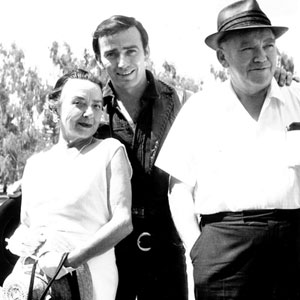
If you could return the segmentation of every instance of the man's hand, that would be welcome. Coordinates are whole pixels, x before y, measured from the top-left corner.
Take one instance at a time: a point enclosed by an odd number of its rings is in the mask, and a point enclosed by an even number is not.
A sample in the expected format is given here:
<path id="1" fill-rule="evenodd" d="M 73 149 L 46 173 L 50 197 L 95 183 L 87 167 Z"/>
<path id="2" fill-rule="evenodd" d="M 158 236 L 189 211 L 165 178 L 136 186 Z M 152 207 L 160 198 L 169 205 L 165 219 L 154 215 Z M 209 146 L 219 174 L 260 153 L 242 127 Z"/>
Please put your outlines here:
<path id="1" fill-rule="evenodd" d="M 293 73 L 290 72 L 285 70 L 284 68 L 277 67 L 275 71 L 275 72 L 274 76 L 280 87 L 281 86 L 285 86 L 283 85 L 290 86 L 293 80 L 297 82 L 300 82 L 300 78 L 296 76 L 293 76 Z"/>

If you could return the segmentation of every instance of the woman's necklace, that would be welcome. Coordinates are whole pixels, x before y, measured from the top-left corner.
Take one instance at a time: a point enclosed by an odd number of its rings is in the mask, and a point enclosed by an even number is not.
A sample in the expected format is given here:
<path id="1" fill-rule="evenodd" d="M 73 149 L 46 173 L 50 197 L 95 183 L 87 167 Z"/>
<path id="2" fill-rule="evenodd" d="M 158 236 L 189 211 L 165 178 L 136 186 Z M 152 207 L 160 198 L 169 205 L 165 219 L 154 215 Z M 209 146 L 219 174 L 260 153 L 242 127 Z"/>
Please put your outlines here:
<path id="1" fill-rule="evenodd" d="M 90 140 L 79 149 L 77 154 L 76 157 L 80 154 L 82 153 L 82 151 L 90 145 L 91 145 L 94 139 L 94 137 L 91 137 Z"/>
<path id="2" fill-rule="evenodd" d="M 66 150 L 65 154 L 71 159 L 77 158 L 86 148 L 94 142 L 94 137 L 90 137 L 89 140 L 85 140 L 81 141 L 76 145 L 76 142 L 72 142 L 68 144 L 67 148 L 64 150 Z"/>

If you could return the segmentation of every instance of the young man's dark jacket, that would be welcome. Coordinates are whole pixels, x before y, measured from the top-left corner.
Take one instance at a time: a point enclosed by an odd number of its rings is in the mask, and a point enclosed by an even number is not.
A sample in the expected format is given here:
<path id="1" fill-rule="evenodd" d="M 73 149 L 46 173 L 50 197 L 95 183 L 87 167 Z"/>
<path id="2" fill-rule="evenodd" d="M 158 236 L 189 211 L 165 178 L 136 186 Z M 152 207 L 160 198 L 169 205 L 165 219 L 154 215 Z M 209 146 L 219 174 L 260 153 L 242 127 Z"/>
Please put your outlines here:
<path id="1" fill-rule="evenodd" d="M 129 296 L 130 286 L 140 295 L 139 299 L 173 299 L 185 299 L 186 293 L 186 285 L 184 255 L 184 249 L 173 223 L 168 203 L 168 174 L 154 166 L 155 160 L 170 128 L 181 106 L 181 103 L 175 90 L 166 84 L 154 78 L 151 72 L 146 71 L 148 85 L 141 99 L 141 110 L 136 122 L 135 134 L 131 127 L 120 111 L 111 82 L 108 83 L 104 89 L 104 100 L 110 120 L 108 124 L 100 126 L 96 136 L 100 138 L 111 136 L 122 142 L 125 146 L 133 169 L 132 186 L 132 199 L 133 233 L 117 245 L 116 250 L 117 263 L 119 270 L 120 279 L 117 299 L 136 299 Z M 126 282 L 126 278 L 131 281 Z"/>

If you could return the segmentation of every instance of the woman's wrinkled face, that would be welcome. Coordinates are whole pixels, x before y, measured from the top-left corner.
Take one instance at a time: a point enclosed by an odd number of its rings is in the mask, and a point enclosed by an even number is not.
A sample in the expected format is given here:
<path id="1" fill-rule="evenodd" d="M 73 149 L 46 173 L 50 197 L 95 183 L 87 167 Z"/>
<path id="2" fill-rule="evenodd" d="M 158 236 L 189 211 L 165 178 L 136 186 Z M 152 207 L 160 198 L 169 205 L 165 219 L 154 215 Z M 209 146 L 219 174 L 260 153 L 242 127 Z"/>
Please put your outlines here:
<path id="1" fill-rule="evenodd" d="M 63 88 L 59 102 L 58 111 L 61 122 L 61 133 L 64 139 L 68 142 L 87 138 L 95 134 L 101 120 L 102 112 L 103 98 L 101 88 L 96 84 L 88 80 L 80 79 L 69 79 Z"/>

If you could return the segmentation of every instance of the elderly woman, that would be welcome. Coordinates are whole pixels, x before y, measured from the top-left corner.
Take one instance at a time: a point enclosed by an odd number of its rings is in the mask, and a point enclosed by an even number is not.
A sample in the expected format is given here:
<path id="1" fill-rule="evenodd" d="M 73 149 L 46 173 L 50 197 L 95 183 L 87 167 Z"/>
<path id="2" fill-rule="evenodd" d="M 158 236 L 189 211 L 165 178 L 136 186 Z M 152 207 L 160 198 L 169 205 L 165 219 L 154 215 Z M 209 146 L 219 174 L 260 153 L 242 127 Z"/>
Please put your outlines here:
<path id="1" fill-rule="evenodd" d="M 14 253 L 20 256 L 39 256 L 39 266 L 51 278 L 64 252 L 70 252 L 59 277 L 85 263 L 89 266 L 93 285 L 93 299 L 114 300 L 118 279 L 118 275 L 115 261 L 114 246 L 132 231 L 131 215 L 131 188 L 130 181 L 132 171 L 124 147 L 116 140 L 111 138 L 100 140 L 93 137 L 99 125 L 102 113 L 102 95 L 101 86 L 90 74 L 85 71 L 78 69 L 62 76 L 57 82 L 55 87 L 49 98 L 52 108 L 58 116 L 60 124 L 60 133 L 58 143 L 48 150 L 32 156 L 27 162 L 22 182 L 21 224 L 8 242 L 8 248 Z"/>

